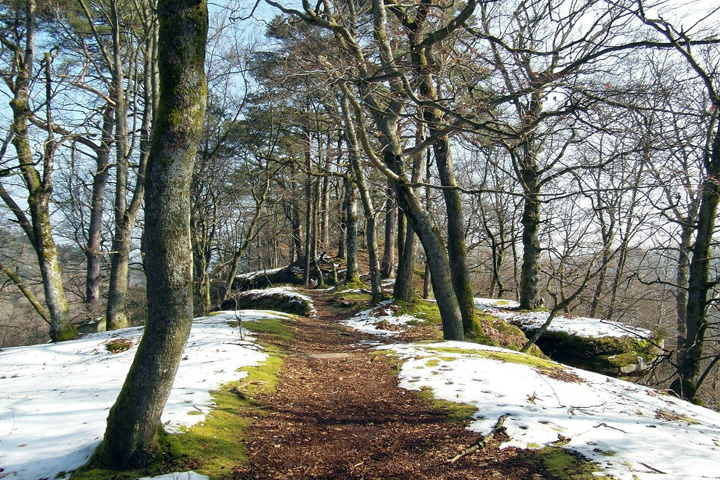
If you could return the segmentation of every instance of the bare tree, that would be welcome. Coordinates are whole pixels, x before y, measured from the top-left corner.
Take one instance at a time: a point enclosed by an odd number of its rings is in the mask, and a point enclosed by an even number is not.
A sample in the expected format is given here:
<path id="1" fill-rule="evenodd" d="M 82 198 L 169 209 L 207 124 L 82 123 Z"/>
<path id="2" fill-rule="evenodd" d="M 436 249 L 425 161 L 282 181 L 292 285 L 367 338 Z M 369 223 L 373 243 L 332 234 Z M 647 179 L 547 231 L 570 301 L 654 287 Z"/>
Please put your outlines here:
<path id="1" fill-rule="evenodd" d="M 91 463 L 116 468 L 130 468 L 147 465 L 158 452 L 158 434 L 160 418 L 171 388 L 190 330 L 192 319 L 192 258 L 190 234 L 190 187 L 197 146 L 200 139 L 206 100 L 204 65 L 208 21 L 207 4 L 196 0 L 179 2 L 161 0 L 158 5 L 160 28 L 159 59 L 161 91 L 148 168 L 145 214 L 146 231 L 145 240 L 145 262 L 148 279 L 148 318 L 145 331 L 132 366 L 116 402 L 110 412 L 104 438 Z"/>

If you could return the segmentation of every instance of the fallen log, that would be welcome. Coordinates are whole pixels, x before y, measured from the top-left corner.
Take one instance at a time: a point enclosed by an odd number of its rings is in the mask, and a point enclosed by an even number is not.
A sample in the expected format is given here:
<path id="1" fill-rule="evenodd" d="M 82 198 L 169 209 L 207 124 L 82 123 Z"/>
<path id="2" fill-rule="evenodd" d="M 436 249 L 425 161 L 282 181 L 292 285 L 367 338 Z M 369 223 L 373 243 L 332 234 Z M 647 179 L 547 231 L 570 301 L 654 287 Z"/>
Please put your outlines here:
<path id="1" fill-rule="evenodd" d="M 453 457 L 447 460 L 446 463 L 454 463 L 461 458 L 486 447 L 495 436 L 506 432 L 504 425 L 505 420 L 511 415 L 505 414 L 498 418 L 498 420 L 492 430 L 486 436 L 481 436 L 472 444 Z"/>

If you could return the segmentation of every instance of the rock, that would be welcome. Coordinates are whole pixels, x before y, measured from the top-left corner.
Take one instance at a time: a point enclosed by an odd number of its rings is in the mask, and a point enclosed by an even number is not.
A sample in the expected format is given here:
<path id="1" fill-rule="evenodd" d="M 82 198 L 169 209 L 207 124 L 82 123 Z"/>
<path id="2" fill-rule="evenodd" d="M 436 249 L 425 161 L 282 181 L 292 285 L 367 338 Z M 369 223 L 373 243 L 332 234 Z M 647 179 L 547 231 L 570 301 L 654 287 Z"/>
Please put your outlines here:
<path id="1" fill-rule="evenodd" d="M 637 375 L 648 369 L 661 351 L 663 340 L 655 337 L 649 338 L 640 338 L 628 336 L 622 337 L 601 337 L 574 335 L 566 332 L 552 331 L 546 331 L 537 342 L 537 346 L 547 355 L 554 360 L 565 364 L 611 376 L 619 377 Z M 529 337 L 533 334 L 533 329 L 524 329 Z"/>
<path id="2" fill-rule="evenodd" d="M 270 289 L 258 289 L 241 292 L 236 293 L 232 298 L 224 301 L 221 306 L 221 310 L 242 310 L 246 309 L 263 310 L 271 310 L 306 316 L 311 314 L 314 310 L 314 306 L 312 300 L 307 296 L 281 288 L 272 288 Z"/>
<path id="3" fill-rule="evenodd" d="M 536 343 L 543 353 L 556 361 L 576 367 L 616 377 L 638 375 L 652 366 L 653 362 L 662 351 L 664 340 L 658 333 L 612 321 L 598 319 L 558 315 L 553 320 L 549 328 Z M 530 338 L 548 318 L 549 313 L 544 311 L 519 311 L 517 302 L 492 299 L 475 299 L 476 306 L 487 313 L 518 327 Z"/>

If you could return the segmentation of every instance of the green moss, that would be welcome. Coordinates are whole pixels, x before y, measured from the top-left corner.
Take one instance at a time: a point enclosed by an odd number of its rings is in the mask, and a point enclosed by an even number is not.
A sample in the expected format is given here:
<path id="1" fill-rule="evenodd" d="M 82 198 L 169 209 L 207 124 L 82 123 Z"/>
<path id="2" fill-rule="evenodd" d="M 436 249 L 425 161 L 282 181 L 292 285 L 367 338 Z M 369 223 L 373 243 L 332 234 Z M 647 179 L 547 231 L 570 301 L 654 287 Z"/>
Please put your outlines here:
<path id="1" fill-rule="evenodd" d="M 505 348 L 513 350 L 520 350 L 527 341 L 527 337 L 520 328 L 490 314 L 478 312 L 477 317 L 478 325 L 480 329 L 480 333 L 474 337 L 467 338 L 467 340 L 475 343 Z M 527 354 L 539 357 L 545 357 L 539 347 L 533 345 Z"/>
<path id="2" fill-rule="evenodd" d="M 267 351 L 270 355 L 264 363 L 258 366 L 240 369 L 248 372 L 247 377 L 224 385 L 217 391 L 213 392 L 213 399 L 217 407 L 207 416 L 206 420 L 179 434 L 166 436 L 173 461 L 180 465 L 189 466 L 197 472 L 213 479 L 233 479 L 232 467 L 241 464 L 246 458 L 246 449 L 244 441 L 253 416 L 261 415 L 260 404 L 255 400 L 259 395 L 274 391 L 278 382 L 277 374 L 283 363 L 283 355 L 273 347 L 265 345 Z"/>
<path id="3" fill-rule="evenodd" d="M 140 477 L 151 476 L 167 471 L 168 446 L 167 441 L 167 436 L 163 430 L 161 425 L 158 425 L 158 438 L 159 452 L 151 464 L 145 468 L 133 470 L 117 470 L 105 468 L 99 468 L 94 464 L 92 457 L 88 464 L 71 473 L 70 478 L 76 480 L 135 480 Z M 56 478 L 61 478 L 59 473 Z M 66 476 L 68 472 L 63 472 Z"/>
<path id="4" fill-rule="evenodd" d="M 547 359 L 530 355 L 508 351 L 498 351 L 475 349 L 463 349 L 452 347 L 429 347 L 425 349 L 439 354 L 448 353 L 459 355 L 468 355 L 477 356 L 503 362 L 508 362 L 527 366 L 546 374 L 554 374 L 565 371 L 564 367 L 557 363 Z"/>
<path id="5" fill-rule="evenodd" d="M 344 282 L 335 286 L 333 289 L 333 294 L 340 294 L 346 292 L 350 290 L 369 290 L 370 286 L 366 282 L 358 281 L 352 281 L 348 282 Z"/>
<path id="6" fill-rule="evenodd" d="M 433 394 L 432 389 L 428 387 L 422 387 L 419 393 L 419 395 L 427 401 L 433 409 L 440 410 L 447 415 L 448 421 L 452 423 L 464 422 L 472 418 L 477 411 L 477 409 L 470 405 L 462 403 L 436 399 Z"/>
<path id="7" fill-rule="evenodd" d="M 537 343 L 539 347 L 552 358 L 562 363 L 593 371 L 614 375 L 629 374 L 641 368 L 643 363 L 647 365 L 653 361 L 659 351 L 654 343 L 662 343 L 662 338 L 653 338 L 649 340 L 633 337 L 584 337 L 556 331 L 546 331 Z M 528 335 L 533 332 L 528 330 Z"/>
<path id="8" fill-rule="evenodd" d="M 397 316 L 404 315 L 408 315 L 418 318 L 417 322 L 413 322 L 418 326 L 427 325 L 440 325 L 442 322 L 439 310 L 436 303 L 425 300 L 418 297 L 411 302 L 397 301 L 394 303 L 398 308 Z"/>
<path id="9" fill-rule="evenodd" d="M 78 331 L 73 324 L 68 322 L 65 327 L 55 332 L 55 340 L 53 341 L 59 342 L 71 340 L 78 338 Z"/>
<path id="10" fill-rule="evenodd" d="M 595 449 L 594 451 L 599 454 L 608 457 L 614 457 L 616 454 L 616 452 L 611 450 L 609 450 Z"/>
<path id="11" fill-rule="evenodd" d="M 535 464 L 539 470 L 543 471 L 546 477 L 553 480 L 612 480 L 612 477 L 598 474 L 601 470 L 597 464 L 589 461 L 580 455 L 564 449 L 555 447 L 547 447 L 537 450 L 529 450 L 524 452 L 520 455 L 520 459 L 524 462 Z"/>
<path id="12" fill-rule="evenodd" d="M 109 340 L 105 345 L 106 350 L 113 354 L 118 353 L 125 351 L 129 349 L 134 345 L 133 342 L 125 339 L 119 338 L 120 339 Z"/>
<path id="13" fill-rule="evenodd" d="M 282 340 L 287 341 L 294 339 L 294 332 L 291 326 L 287 324 L 285 320 L 274 318 L 263 319 L 243 322 L 243 327 L 253 332 L 261 333 L 274 336 Z"/>
<path id="14" fill-rule="evenodd" d="M 145 476 L 153 476 L 176 471 L 193 470 L 214 479 L 233 479 L 232 468 L 242 463 L 246 457 L 246 449 L 244 443 L 252 418 L 262 414 L 261 404 L 255 400 L 259 395 L 274 391 L 279 381 L 278 373 L 283 363 L 284 356 L 278 348 L 268 344 L 262 344 L 269 357 L 262 364 L 252 367 L 243 367 L 239 371 L 247 372 L 247 377 L 222 385 L 219 390 L 210 393 L 216 406 L 207 416 L 205 420 L 177 434 L 164 434 L 160 435 L 162 455 L 158 457 L 154 463 L 145 469 L 129 471 L 119 471 L 103 469 L 91 469 L 75 472 L 70 478 L 80 480 L 133 480 Z M 239 389 L 241 394 L 236 393 Z"/>

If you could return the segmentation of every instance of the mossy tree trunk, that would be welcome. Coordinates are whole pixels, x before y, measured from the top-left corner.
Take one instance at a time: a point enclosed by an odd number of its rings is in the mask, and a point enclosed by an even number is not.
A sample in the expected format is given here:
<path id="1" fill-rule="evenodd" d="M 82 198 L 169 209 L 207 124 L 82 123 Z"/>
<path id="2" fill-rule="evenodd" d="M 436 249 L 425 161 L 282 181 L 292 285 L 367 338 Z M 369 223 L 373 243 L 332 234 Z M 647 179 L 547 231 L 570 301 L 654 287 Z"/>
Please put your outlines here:
<path id="1" fill-rule="evenodd" d="M 392 181 L 397 197 L 398 204 L 405 213 L 410 226 L 417 234 L 423 246 L 432 275 L 431 280 L 435 297 L 441 316 L 443 328 L 443 337 L 447 340 L 464 340 L 464 336 L 461 311 L 452 284 L 452 277 L 448 253 L 440 231 L 428 211 L 424 209 L 413 188 L 407 183 L 402 154 L 401 143 L 397 126 L 404 106 L 402 90 L 404 86 L 396 81 L 391 83 L 392 88 L 399 98 L 390 102 L 384 110 L 378 109 L 377 103 L 368 95 L 363 95 L 364 100 L 373 113 L 380 135 L 384 163 L 394 174 Z M 383 66 L 391 72 L 397 68 L 391 44 L 388 37 L 387 12 L 385 4 L 379 0 L 373 0 L 373 24 L 375 36 L 378 42 L 380 56 Z M 474 10 L 474 1 L 467 3 Z"/>
<path id="2" fill-rule="evenodd" d="M 452 283 L 462 316 L 464 333 L 469 336 L 481 333 L 475 317 L 474 297 L 467 259 L 467 253 L 462 202 L 455 177 L 448 135 L 440 132 L 443 120 L 441 112 L 433 107 L 424 107 L 423 116 L 428 125 L 430 136 L 437 139 L 432 146 L 439 178 L 442 186 L 447 218 L 447 245 Z M 424 4 L 424 8 L 412 23 L 405 22 L 409 29 L 413 65 L 418 75 L 418 87 L 420 98 L 436 102 L 438 97 L 435 85 L 436 79 L 431 72 L 437 71 L 440 67 L 433 53 L 433 43 L 425 44 L 425 37 L 421 33 L 423 25 L 422 19 L 426 18 L 428 5 Z"/>
<path id="3" fill-rule="evenodd" d="M 29 103 L 30 83 L 33 74 L 32 70 L 35 57 L 35 1 L 29 0 L 25 3 L 25 31 L 24 46 L 2 42 L 6 46 L 14 49 L 15 75 L 14 81 L 8 81 L 13 97 L 10 102 L 12 113 L 12 121 L 10 129 L 13 136 L 12 143 L 16 150 L 19 167 L 28 196 L 27 201 L 30 218 L 29 222 L 22 211 L 13 203 L 8 205 L 15 214 L 34 248 L 39 264 L 47 308 L 51 320 L 50 329 L 50 336 L 53 341 L 68 340 L 77 336 L 77 332 L 70 319 L 68 303 L 66 299 L 58 253 L 52 232 L 50 202 L 53 186 L 53 179 L 55 144 L 52 132 L 52 120 L 50 116 L 50 56 L 46 55 L 46 70 L 48 95 L 46 99 L 48 130 L 49 134 L 42 157 L 42 172 L 37 169 L 31 148 L 28 127 L 31 112 Z"/>
<path id="4" fill-rule="evenodd" d="M 521 153 L 519 153 L 518 170 L 524 193 L 521 223 L 523 227 L 522 236 L 522 244 L 523 248 L 521 272 L 519 301 L 521 309 L 531 310 L 542 306 L 542 300 L 539 294 L 539 263 L 541 251 L 539 239 L 539 234 L 541 222 L 541 209 L 539 171 L 535 161 L 535 154 L 533 142 L 529 141 L 521 147 Z"/>
<path id="5" fill-rule="evenodd" d="M 407 218 L 403 211 L 399 219 L 399 225 L 403 226 L 398 235 L 398 246 L 403 245 L 399 250 L 399 256 L 397 272 L 393 295 L 396 300 L 401 300 L 407 302 L 411 302 L 415 294 L 414 275 L 418 245 L 417 236 L 413 230 L 407 224 Z M 413 167 L 411 179 L 412 183 L 420 183 L 426 171 L 429 158 L 426 162 L 426 159 L 431 153 L 426 149 L 417 153 L 413 159 Z M 425 130 L 422 119 L 422 112 L 420 110 L 416 128 L 416 143 L 419 144 L 424 140 Z"/>
<path id="6" fill-rule="evenodd" d="M 341 104 L 348 145 L 348 155 L 354 176 L 354 182 L 358 189 L 365 218 L 365 230 L 368 253 L 368 264 L 373 304 L 382 300 L 381 279 L 375 234 L 376 227 L 374 206 L 365 179 L 360 163 L 360 149 L 354 124 L 350 114 L 350 107 L 347 97 L 343 96 Z"/>
<path id="7" fill-rule="evenodd" d="M 127 211 L 127 195 L 129 164 L 129 138 L 127 122 L 127 104 L 125 96 L 125 84 L 124 61 L 121 42 L 121 21 L 117 1 L 110 1 L 110 10 L 112 49 L 112 91 L 115 103 L 115 149 L 116 153 L 115 168 L 114 230 L 111 252 L 111 263 L 106 314 L 107 330 L 129 327 L 129 319 L 126 312 L 126 306 L 129 260 L 129 253 L 131 245 L 131 233 L 133 225 Z"/>
<path id="8" fill-rule="evenodd" d="M 145 266 L 148 278 L 148 316 L 146 328 L 135 358 L 118 398 L 110 411 L 104 439 L 94 458 L 95 463 L 114 468 L 135 468 L 149 463 L 157 452 L 160 421 L 190 330 L 193 312 L 192 289 L 192 258 L 190 234 L 190 186 L 194 160 L 201 132 L 206 101 L 204 61 L 208 22 L 206 1 L 189 0 L 177 1 L 161 0 L 158 5 L 160 28 L 159 62 L 161 90 L 147 174 L 147 191 L 145 199 Z"/>

